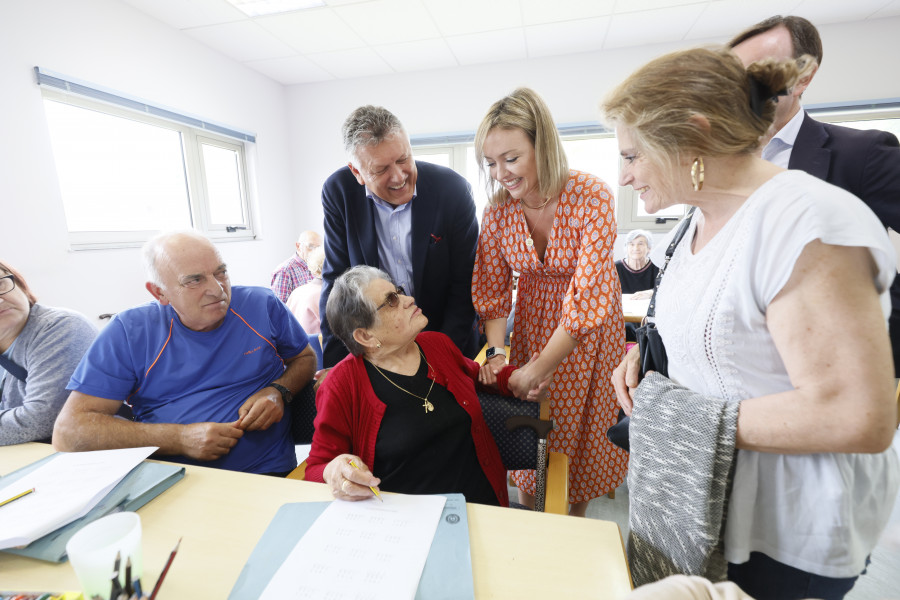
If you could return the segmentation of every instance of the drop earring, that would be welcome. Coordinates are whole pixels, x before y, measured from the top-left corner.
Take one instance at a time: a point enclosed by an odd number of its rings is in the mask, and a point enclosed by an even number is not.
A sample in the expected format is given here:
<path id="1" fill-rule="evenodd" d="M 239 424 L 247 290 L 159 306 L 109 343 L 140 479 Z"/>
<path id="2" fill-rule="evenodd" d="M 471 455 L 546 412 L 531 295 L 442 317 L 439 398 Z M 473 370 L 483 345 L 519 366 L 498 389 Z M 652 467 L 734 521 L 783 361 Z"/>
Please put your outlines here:
<path id="1" fill-rule="evenodd" d="M 693 162 L 691 168 L 691 179 L 693 186 L 693 190 L 697 192 L 701 191 L 704 183 L 704 165 L 702 157 L 697 157 Z"/>

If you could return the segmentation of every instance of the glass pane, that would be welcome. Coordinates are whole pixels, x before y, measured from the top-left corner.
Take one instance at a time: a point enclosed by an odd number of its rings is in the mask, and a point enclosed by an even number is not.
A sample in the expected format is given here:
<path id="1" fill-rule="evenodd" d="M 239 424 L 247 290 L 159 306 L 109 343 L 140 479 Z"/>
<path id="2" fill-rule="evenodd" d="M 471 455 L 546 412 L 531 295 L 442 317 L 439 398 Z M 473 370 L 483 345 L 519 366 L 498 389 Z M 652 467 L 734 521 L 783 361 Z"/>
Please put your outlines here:
<path id="1" fill-rule="evenodd" d="M 585 172 L 601 178 L 615 194 L 618 187 L 618 175 L 619 155 L 618 144 L 614 137 L 568 140 L 563 140 L 562 142 L 570 168 Z"/>
<path id="2" fill-rule="evenodd" d="M 45 99 L 45 109 L 69 231 L 134 231 L 185 228 L 192 225 L 180 133 L 176 131 Z"/>
<path id="3" fill-rule="evenodd" d="M 856 129 L 865 130 L 874 129 L 892 132 L 895 136 L 900 137 L 900 118 L 895 119 L 876 119 L 866 120 L 844 121 L 835 121 L 834 124 Z"/>
<path id="4" fill-rule="evenodd" d="M 465 176 L 472 188 L 476 207 L 476 216 L 480 227 L 484 210 L 488 203 L 488 197 L 486 187 L 486 182 L 481 178 L 481 174 L 477 163 L 474 145 L 468 145 L 466 149 L 466 167 Z"/>
<path id="5" fill-rule="evenodd" d="M 232 225 L 245 223 L 241 190 L 240 163 L 238 153 L 232 149 L 224 148 L 208 144 L 201 144 L 211 223 L 218 224 Z"/>
<path id="6" fill-rule="evenodd" d="M 433 153 L 417 153 L 414 151 L 413 153 L 416 160 L 427 162 L 450 168 L 451 159 L 449 152 Z"/>

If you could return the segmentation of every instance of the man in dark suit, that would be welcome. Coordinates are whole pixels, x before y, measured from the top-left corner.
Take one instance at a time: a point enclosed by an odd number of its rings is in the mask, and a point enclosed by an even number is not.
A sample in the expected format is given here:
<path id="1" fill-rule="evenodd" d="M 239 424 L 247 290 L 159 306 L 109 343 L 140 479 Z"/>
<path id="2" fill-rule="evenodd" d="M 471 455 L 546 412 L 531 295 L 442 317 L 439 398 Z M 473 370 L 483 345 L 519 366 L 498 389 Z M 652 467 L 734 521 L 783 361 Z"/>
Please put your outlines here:
<path id="1" fill-rule="evenodd" d="M 363 264 L 380 268 L 389 273 L 396 285 L 403 287 L 407 295 L 413 296 L 429 322 L 427 329 L 446 333 L 466 356 L 474 357 L 477 352 L 477 332 L 471 296 L 471 284 L 478 232 L 471 187 L 462 177 L 450 169 L 414 160 L 408 136 L 398 118 L 382 107 L 364 106 L 352 112 L 343 125 L 344 146 L 350 157 L 349 164 L 332 174 L 324 184 L 322 195 L 325 235 L 325 260 L 320 308 L 324 367 L 332 367 L 347 354 L 346 347 L 333 336 L 327 321 L 325 307 L 334 281 L 348 268 Z"/>
<path id="2" fill-rule="evenodd" d="M 779 97 L 771 139 L 763 147 L 762 157 L 782 167 L 802 170 L 852 193 L 864 201 L 886 226 L 900 233 L 900 144 L 893 134 L 877 130 L 859 130 L 815 121 L 802 110 L 800 99 L 815 74 L 815 69 L 812 74 L 789 90 L 787 95 Z M 823 52 L 821 40 L 815 26 L 807 20 L 796 16 L 775 16 L 754 25 L 731 40 L 729 45 L 745 65 L 767 58 L 786 59 L 810 54 L 821 65 Z M 889 323 L 896 375 L 900 377 L 900 276 L 891 286 L 892 311 Z"/>

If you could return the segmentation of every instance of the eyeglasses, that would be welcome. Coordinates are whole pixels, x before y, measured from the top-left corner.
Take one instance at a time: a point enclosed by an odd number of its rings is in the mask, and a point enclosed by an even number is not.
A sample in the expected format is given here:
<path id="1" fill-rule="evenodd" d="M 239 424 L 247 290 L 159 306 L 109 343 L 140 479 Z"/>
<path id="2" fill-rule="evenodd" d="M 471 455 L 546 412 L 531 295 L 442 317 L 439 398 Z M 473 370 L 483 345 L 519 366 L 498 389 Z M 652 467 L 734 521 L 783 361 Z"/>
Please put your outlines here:
<path id="1" fill-rule="evenodd" d="M 8 275 L 6 276 L 0 277 L 0 295 L 6 294 L 12 291 L 16 287 L 14 275 Z"/>
<path id="2" fill-rule="evenodd" d="M 376 308 L 376 312 L 389 305 L 392 308 L 396 308 L 399 304 L 400 300 L 400 296 L 405 294 L 404 288 L 401 286 L 397 286 L 395 291 L 392 291 L 386 294 L 386 300 L 380 305 Z"/>

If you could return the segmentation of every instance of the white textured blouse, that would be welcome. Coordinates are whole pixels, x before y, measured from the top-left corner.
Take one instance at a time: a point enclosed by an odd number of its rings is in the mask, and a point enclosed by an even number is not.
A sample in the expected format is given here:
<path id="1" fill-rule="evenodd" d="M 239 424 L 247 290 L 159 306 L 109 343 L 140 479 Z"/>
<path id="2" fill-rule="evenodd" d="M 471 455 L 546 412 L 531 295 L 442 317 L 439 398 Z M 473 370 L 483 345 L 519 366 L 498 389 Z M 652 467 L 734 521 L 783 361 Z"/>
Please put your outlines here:
<path id="1" fill-rule="evenodd" d="M 656 322 L 668 353 L 670 378 L 695 392 L 735 401 L 794 389 L 767 328 L 766 307 L 786 284 L 804 247 L 816 238 L 827 244 L 869 248 L 879 270 L 875 282 L 886 319 L 890 312 L 889 286 L 896 272 L 895 252 L 882 225 L 868 207 L 853 195 L 802 172 L 786 170 L 757 189 L 709 243 L 694 255 L 689 244 L 703 215 L 697 210 L 682 243 L 677 247 L 661 283 L 656 304 Z M 830 578 L 858 576 L 889 517 L 900 481 L 900 462 L 893 448 L 879 454 L 823 454 L 787 455 L 739 450 L 726 525 L 725 554 L 729 563 L 747 562 L 750 552 L 759 551 L 784 564 Z M 651 252 L 654 263 L 661 267 L 671 234 Z"/>

